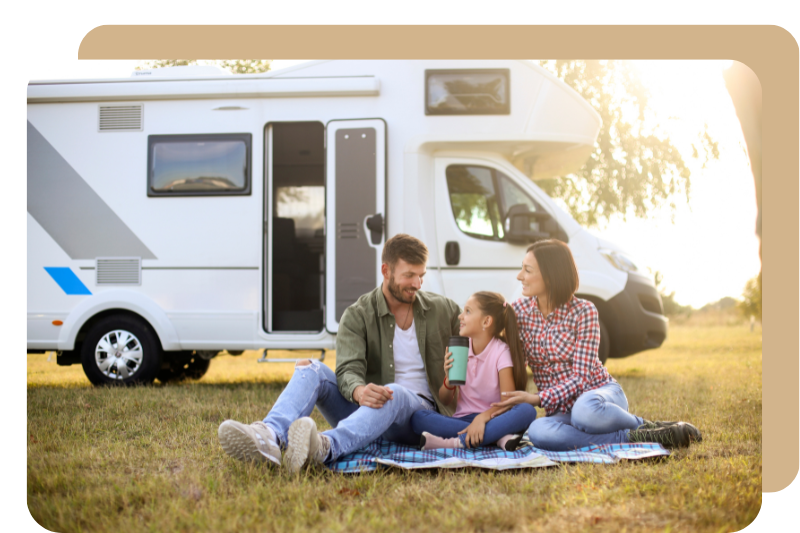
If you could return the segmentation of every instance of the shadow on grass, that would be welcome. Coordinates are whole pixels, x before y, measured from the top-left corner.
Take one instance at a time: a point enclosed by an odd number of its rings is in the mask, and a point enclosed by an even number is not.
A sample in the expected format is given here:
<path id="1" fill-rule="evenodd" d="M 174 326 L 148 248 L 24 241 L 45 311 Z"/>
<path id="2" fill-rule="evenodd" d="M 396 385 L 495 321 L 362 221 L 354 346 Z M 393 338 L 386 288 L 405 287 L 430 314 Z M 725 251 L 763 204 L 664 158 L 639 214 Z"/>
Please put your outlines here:
<path id="1" fill-rule="evenodd" d="M 64 389 L 81 389 L 98 391 L 109 390 L 158 390 L 191 389 L 212 391 L 217 390 L 230 390 L 269 389 L 282 391 L 288 383 L 288 379 L 276 379 L 272 380 L 261 380 L 257 381 L 249 380 L 213 383 L 191 380 L 163 383 L 157 381 L 147 384 L 124 385 L 120 384 L 93 385 L 79 384 L 28 384 L 27 389 L 49 389 L 53 390 Z"/>

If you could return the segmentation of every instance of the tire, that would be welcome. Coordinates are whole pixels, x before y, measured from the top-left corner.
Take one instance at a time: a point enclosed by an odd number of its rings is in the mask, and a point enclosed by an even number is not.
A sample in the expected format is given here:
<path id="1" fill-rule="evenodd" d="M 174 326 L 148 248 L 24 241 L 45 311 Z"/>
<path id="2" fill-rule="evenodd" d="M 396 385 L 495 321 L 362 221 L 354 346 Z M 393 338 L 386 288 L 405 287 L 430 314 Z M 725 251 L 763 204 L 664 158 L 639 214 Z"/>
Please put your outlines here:
<path id="1" fill-rule="evenodd" d="M 95 385 L 132 385 L 153 383 L 161 364 L 162 350 L 156 334 L 145 321 L 131 316 L 123 315 L 113 315 L 102 319 L 89 329 L 83 343 L 81 354 L 81 362 L 85 373 L 90 382 Z"/>
<path id="2" fill-rule="evenodd" d="M 161 383 L 176 382 L 187 380 L 197 380 L 203 377 L 210 366 L 210 361 L 199 356 L 194 352 L 183 352 L 173 357 L 164 368 L 159 369 L 156 377 Z"/>
<path id="3" fill-rule="evenodd" d="M 600 329 L 600 344 L 598 352 L 598 357 L 604 366 L 610 353 L 610 337 L 607 329 L 603 321 L 599 321 Z"/>

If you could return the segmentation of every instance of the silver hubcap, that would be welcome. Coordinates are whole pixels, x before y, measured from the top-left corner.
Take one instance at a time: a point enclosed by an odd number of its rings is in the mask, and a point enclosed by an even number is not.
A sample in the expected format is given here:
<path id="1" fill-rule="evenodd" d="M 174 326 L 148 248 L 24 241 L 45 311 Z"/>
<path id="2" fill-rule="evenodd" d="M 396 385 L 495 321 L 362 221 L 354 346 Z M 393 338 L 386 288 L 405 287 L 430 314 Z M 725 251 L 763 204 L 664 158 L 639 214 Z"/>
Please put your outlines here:
<path id="1" fill-rule="evenodd" d="M 142 346 L 138 338 L 130 332 L 123 330 L 114 330 L 104 335 L 98 343 L 95 349 L 95 360 L 100 371 L 106 376 L 112 379 L 121 380 L 129 377 L 135 373 L 141 365 L 143 356 Z"/>

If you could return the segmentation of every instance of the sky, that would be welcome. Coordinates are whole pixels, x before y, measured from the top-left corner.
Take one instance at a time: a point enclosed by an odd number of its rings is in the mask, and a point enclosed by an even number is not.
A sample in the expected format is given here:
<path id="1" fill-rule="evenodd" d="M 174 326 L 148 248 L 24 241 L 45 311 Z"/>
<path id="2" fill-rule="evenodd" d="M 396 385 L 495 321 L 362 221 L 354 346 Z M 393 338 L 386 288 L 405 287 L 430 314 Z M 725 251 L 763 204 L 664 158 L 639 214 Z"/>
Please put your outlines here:
<path id="1" fill-rule="evenodd" d="M 650 104 L 692 172 L 690 199 L 678 198 L 676 212 L 666 209 L 651 214 L 647 220 L 630 217 L 625 220 L 614 220 L 602 227 L 591 229 L 592 233 L 618 244 L 630 253 L 635 262 L 651 273 L 661 272 L 663 288 L 668 293 L 675 292 L 675 301 L 698 308 L 727 296 L 740 297 L 746 282 L 759 273 L 758 242 L 754 229 L 757 210 L 753 181 L 742 133 L 722 76 L 723 69 L 731 63 L 723 61 L 633 61 L 651 95 Z M 29 79 L 63 79 L 128 77 L 139 63 L 135 60 L 75 61 L 70 63 L 32 66 Z M 691 156 L 691 143 L 705 126 L 719 145 L 720 157 L 704 167 Z M 302 60 L 276 60 L 271 64 L 274 70 L 302 63 Z"/>

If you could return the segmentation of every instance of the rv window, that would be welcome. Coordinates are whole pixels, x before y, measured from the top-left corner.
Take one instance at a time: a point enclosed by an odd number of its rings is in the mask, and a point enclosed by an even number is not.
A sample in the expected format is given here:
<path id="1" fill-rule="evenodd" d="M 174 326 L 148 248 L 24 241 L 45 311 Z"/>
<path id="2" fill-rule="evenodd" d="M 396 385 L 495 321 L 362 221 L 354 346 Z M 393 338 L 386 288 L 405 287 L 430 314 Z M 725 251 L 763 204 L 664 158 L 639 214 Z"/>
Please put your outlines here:
<path id="1" fill-rule="evenodd" d="M 448 187 L 453 214 L 460 230 L 473 237 L 492 240 L 500 240 L 504 237 L 495 185 L 491 168 L 472 166 L 451 165 L 447 168 L 446 173 Z"/>
<path id="2" fill-rule="evenodd" d="M 491 115 L 510 114 L 510 96 L 509 69 L 474 69 L 472 70 L 426 70 L 426 115 Z"/>
<path id="3" fill-rule="evenodd" d="M 208 134 L 206 135 L 149 135 L 148 140 L 148 196 L 197 196 L 220 195 L 250 195 L 250 168 L 251 134 Z"/>

